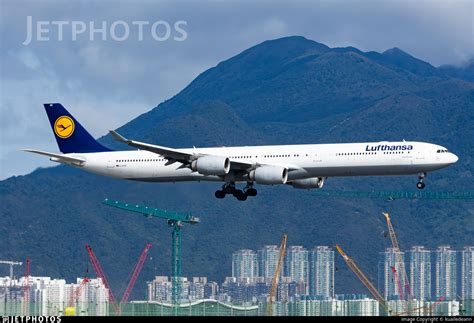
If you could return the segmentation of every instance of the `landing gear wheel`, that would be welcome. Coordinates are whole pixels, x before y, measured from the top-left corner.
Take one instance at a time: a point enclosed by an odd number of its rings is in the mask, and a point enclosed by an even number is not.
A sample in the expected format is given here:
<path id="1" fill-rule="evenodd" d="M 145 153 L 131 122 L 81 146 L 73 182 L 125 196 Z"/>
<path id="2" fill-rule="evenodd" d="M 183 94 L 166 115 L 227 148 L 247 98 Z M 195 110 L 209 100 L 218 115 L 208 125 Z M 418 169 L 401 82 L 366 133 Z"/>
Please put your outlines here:
<path id="1" fill-rule="evenodd" d="M 425 187 L 425 185 L 423 181 L 427 174 L 424 172 L 420 174 L 419 173 L 418 179 L 419 177 L 419 182 L 417 184 L 417 188 L 420 189 L 424 189 Z"/>
<path id="2" fill-rule="evenodd" d="M 215 197 L 219 199 L 221 199 L 225 198 L 226 193 L 225 192 L 221 190 L 217 190 L 215 193 Z"/>
<path id="3" fill-rule="evenodd" d="M 246 194 L 241 190 L 234 190 L 236 191 L 232 194 L 240 201 L 245 201 L 247 198 L 247 194 Z"/>
<path id="4" fill-rule="evenodd" d="M 250 188 L 248 189 L 247 189 L 245 193 L 249 196 L 252 196 L 253 197 L 257 195 L 257 190 L 254 188 Z"/>

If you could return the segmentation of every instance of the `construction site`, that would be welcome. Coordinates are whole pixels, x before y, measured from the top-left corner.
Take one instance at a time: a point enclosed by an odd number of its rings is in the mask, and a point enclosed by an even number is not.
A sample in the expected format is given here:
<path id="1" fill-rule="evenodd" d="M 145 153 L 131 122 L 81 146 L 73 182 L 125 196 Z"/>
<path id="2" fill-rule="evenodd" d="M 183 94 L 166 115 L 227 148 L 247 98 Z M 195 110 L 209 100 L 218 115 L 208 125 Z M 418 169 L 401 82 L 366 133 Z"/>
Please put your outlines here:
<path id="1" fill-rule="evenodd" d="M 422 268 L 432 261 L 422 262 L 411 257 L 409 270 L 390 215 L 385 212 L 381 215 L 386 223 L 386 234 L 390 239 L 391 246 L 384 252 L 384 287 L 382 291 L 347 252 L 339 245 L 316 248 L 314 252 L 315 264 L 322 263 L 326 269 L 312 269 L 306 264 L 307 276 L 322 274 L 316 270 L 328 270 L 326 286 L 326 294 L 311 293 L 307 283 L 294 278 L 284 262 L 292 261 L 294 254 L 303 250 L 300 246 L 287 247 L 288 235 L 284 233 L 279 245 L 266 246 L 272 251 L 271 269 L 262 277 L 247 277 L 236 273 L 238 267 L 256 260 L 256 253 L 249 250 L 241 250 L 233 255 L 233 273 L 220 288 L 216 283 L 208 283 L 207 279 L 197 278 L 192 283 L 182 276 L 182 244 L 181 231 L 184 225 L 199 225 L 200 219 L 191 214 L 166 211 L 158 208 L 105 199 L 104 205 L 147 217 L 165 220 L 171 230 L 171 280 L 156 277 L 154 282 L 148 282 L 148 299 L 131 301 L 130 297 L 151 248 L 151 242 L 145 245 L 133 268 L 126 288 L 121 297 L 114 293 L 99 260 L 90 245 L 84 246 L 95 274 L 77 278 L 76 282 L 67 284 L 65 280 L 32 276 L 30 260 L 21 261 L 0 260 L 0 265 L 9 266 L 9 277 L 0 278 L 0 315 L 123 316 L 431 316 L 473 316 L 474 300 L 472 296 L 474 246 L 467 246 L 462 252 L 462 295 L 458 294 L 450 281 L 453 264 L 446 260 L 456 252 L 447 247 L 439 247 L 436 253 L 436 295 L 431 295 L 420 283 L 419 278 L 426 274 L 417 274 L 418 267 Z M 348 296 L 334 294 L 334 250 L 364 287 L 369 294 Z M 374 194 L 326 192 L 321 196 L 365 197 L 391 199 L 405 198 L 473 199 L 472 194 L 412 195 L 400 192 L 389 192 Z M 411 252 L 423 256 L 430 252 L 415 246 Z M 245 294 L 242 299 L 229 296 L 236 291 Z M 260 291 L 252 298 L 247 297 L 252 288 Z M 331 256 L 321 261 L 320 255 Z M 442 266 L 447 266 L 445 272 L 440 272 Z M 254 257 L 241 260 L 242 257 Z M 431 289 L 431 277 L 428 284 Z"/>

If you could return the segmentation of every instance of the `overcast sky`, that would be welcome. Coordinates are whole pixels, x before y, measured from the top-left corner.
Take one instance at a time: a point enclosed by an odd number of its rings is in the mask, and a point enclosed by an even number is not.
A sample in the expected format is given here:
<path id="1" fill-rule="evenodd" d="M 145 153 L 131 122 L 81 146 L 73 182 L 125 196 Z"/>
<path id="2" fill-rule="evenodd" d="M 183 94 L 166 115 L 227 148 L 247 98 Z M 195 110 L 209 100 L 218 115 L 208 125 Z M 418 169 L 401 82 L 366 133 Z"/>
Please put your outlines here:
<path id="1" fill-rule="evenodd" d="M 108 129 L 114 129 L 176 94 L 206 69 L 262 41 L 290 35 L 301 35 L 332 47 L 354 46 L 364 51 L 383 51 L 393 47 L 397 47 L 436 66 L 447 64 L 461 64 L 474 56 L 474 1 L 287 1 L 90 1 L 30 1 L 9 0 L 1 2 L 1 24 L 0 179 L 28 173 L 40 166 L 52 166 L 48 159 L 17 151 L 21 148 L 34 148 L 56 152 L 58 149 L 42 106 L 44 102 L 62 102 L 94 136 L 98 137 L 106 133 Z M 91 39 L 90 23 L 98 30 L 106 23 L 105 41 L 101 32 L 92 33 L 95 39 Z M 28 15 L 32 21 L 33 39 L 28 41 Z M 137 21 L 145 22 L 140 36 Z M 62 39 L 60 40 L 58 21 L 62 21 Z"/>

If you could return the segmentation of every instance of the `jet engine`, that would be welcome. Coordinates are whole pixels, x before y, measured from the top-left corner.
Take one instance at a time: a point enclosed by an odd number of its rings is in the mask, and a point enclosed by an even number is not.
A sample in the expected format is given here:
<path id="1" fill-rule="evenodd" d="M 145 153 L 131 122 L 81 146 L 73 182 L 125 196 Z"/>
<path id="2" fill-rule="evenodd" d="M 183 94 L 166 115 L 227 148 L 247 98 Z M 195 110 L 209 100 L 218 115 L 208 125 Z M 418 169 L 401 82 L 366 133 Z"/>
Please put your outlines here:
<path id="1" fill-rule="evenodd" d="M 230 170 L 230 161 L 227 157 L 217 156 L 203 156 L 191 162 L 191 168 L 192 170 L 204 175 L 212 175 L 219 176 L 228 174 Z"/>
<path id="2" fill-rule="evenodd" d="M 249 174 L 249 179 L 258 183 L 261 184 L 271 185 L 276 184 L 286 184 L 288 177 L 288 171 L 285 167 L 271 166 L 262 166 L 252 170 Z"/>
<path id="3" fill-rule="evenodd" d="M 311 189 L 315 188 L 319 189 L 323 187 L 324 183 L 324 178 L 320 177 L 316 177 L 314 178 L 310 178 L 295 180 L 291 181 L 291 185 L 295 188 L 300 189 Z"/>

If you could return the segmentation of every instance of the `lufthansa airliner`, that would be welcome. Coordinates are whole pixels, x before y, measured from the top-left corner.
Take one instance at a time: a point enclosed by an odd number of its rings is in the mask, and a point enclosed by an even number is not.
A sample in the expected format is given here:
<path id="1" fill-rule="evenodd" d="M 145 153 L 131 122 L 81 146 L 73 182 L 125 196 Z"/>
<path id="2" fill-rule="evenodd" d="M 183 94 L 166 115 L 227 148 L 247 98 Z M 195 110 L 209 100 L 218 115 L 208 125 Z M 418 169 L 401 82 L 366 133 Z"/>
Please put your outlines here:
<path id="1" fill-rule="evenodd" d="M 113 151 L 97 142 L 59 102 L 44 105 L 61 153 L 53 153 L 31 149 L 24 150 L 50 157 L 51 161 L 62 163 L 100 175 L 123 179 L 152 182 L 204 181 L 223 182 L 222 188 L 215 192 L 216 198 L 224 198 L 228 193 L 242 201 L 257 194 L 254 184 L 274 185 L 285 184 L 300 189 L 321 189 L 327 177 L 354 176 L 418 175 L 417 187 L 422 190 L 425 186 L 424 179 L 427 173 L 444 168 L 457 162 L 459 158 L 446 148 L 435 144 L 411 141 L 326 144 L 283 145 L 175 149 L 128 139 L 113 131 L 109 131 L 115 139 L 138 150 Z M 235 188 L 238 182 L 246 183 L 242 190 Z"/>

